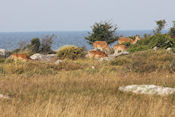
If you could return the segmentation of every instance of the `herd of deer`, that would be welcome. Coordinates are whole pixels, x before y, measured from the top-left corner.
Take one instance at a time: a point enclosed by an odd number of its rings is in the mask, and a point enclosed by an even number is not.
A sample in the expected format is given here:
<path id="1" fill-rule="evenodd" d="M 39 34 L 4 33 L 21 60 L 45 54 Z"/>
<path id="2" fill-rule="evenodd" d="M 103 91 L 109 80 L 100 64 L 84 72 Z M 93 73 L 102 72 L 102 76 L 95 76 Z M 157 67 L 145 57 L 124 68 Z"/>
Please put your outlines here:
<path id="1" fill-rule="evenodd" d="M 108 56 L 111 52 L 111 49 L 106 42 L 107 41 L 95 41 L 93 44 L 94 50 L 90 50 L 88 54 L 89 58 L 93 58 L 97 59 L 101 58 L 108 57 Z M 114 52 L 114 55 L 116 55 L 120 53 L 124 52 L 128 49 L 127 48 L 124 44 L 123 46 L 122 44 L 127 42 L 133 45 L 134 44 L 136 44 L 139 39 L 140 41 L 140 36 L 136 36 L 134 40 L 128 37 L 121 37 L 118 39 L 118 43 L 116 46 L 115 44 L 113 48 Z"/>
<path id="2" fill-rule="evenodd" d="M 107 56 L 111 53 L 111 49 L 106 42 L 107 41 L 95 41 L 93 44 L 94 50 L 90 50 L 88 54 L 89 58 L 96 58 L 94 59 L 109 57 Z M 113 46 L 114 53 L 115 55 L 119 53 L 124 52 L 128 49 L 127 48 L 124 44 L 123 46 L 122 43 L 129 42 L 131 44 L 136 44 L 139 39 L 140 41 L 140 37 L 138 36 L 136 36 L 134 41 L 133 39 L 126 37 L 120 37 L 118 40 L 118 44 Z M 25 54 L 13 54 L 9 57 L 12 59 L 16 60 L 29 61 L 30 59 L 30 57 Z"/>

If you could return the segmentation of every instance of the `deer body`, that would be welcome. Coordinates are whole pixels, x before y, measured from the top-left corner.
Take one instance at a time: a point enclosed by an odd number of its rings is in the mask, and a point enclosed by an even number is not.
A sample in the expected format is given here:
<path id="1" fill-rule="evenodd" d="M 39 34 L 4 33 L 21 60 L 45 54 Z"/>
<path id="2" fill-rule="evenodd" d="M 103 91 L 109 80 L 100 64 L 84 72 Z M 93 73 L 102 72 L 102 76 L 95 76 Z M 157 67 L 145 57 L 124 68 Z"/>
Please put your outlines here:
<path id="1" fill-rule="evenodd" d="M 134 40 L 130 38 L 126 37 L 121 37 L 118 39 L 118 43 L 121 44 L 127 42 L 128 42 L 133 45 L 134 44 L 136 44 L 139 39 L 140 41 L 140 37 L 138 36 L 136 36 Z"/>
<path id="2" fill-rule="evenodd" d="M 104 52 L 108 52 L 107 53 L 111 51 L 111 50 L 107 43 L 105 42 L 107 41 L 95 41 L 93 44 L 93 46 L 95 50 L 99 50 Z"/>
<path id="3" fill-rule="evenodd" d="M 17 60 L 27 61 L 31 59 L 30 58 L 28 55 L 24 54 L 13 54 L 9 57 L 12 59 Z"/>
<path id="4" fill-rule="evenodd" d="M 95 58 L 96 59 L 108 57 L 108 56 L 105 52 L 93 50 L 90 50 L 89 53 L 89 58 Z"/>
<path id="5" fill-rule="evenodd" d="M 114 49 L 114 54 L 119 54 L 117 53 L 125 52 L 127 49 L 125 45 L 116 45 L 112 48 Z"/>

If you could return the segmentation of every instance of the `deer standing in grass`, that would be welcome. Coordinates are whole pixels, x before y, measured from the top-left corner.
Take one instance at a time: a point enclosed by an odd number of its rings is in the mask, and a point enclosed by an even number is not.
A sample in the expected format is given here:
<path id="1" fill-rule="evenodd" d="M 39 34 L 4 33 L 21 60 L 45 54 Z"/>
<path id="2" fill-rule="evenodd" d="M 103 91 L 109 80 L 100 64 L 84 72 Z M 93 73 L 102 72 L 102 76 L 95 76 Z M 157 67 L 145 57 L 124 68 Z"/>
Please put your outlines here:
<path id="1" fill-rule="evenodd" d="M 126 51 L 127 49 L 128 48 L 124 45 L 116 45 L 112 48 L 114 49 L 114 54 L 118 54 Z"/>
<path id="2" fill-rule="evenodd" d="M 134 40 L 130 38 L 126 37 L 121 37 L 118 39 L 118 43 L 121 44 L 127 42 L 128 42 L 133 45 L 134 44 L 136 44 L 139 39 L 140 41 L 140 37 L 138 36 L 136 36 Z"/>
<path id="3" fill-rule="evenodd" d="M 95 50 L 99 50 L 106 53 L 110 53 L 111 51 L 111 50 L 107 43 L 105 42 L 107 41 L 95 41 L 93 44 L 93 46 Z"/>

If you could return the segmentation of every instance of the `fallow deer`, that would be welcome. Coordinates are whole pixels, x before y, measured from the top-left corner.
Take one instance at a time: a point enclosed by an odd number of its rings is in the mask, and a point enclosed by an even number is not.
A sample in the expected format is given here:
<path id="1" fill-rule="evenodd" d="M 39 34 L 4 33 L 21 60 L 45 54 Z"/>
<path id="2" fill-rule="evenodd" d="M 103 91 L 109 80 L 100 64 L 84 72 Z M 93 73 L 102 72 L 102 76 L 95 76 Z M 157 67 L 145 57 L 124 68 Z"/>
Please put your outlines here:
<path id="1" fill-rule="evenodd" d="M 108 56 L 105 52 L 93 50 L 90 50 L 89 53 L 89 58 L 95 58 L 96 59 L 108 57 Z"/>
<path id="2" fill-rule="evenodd" d="M 111 49 L 110 48 L 106 42 L 107 41 L 95 41 L 93 44 L 93 46 L 95 50 L 99 50 L 107 53 L 110 53 Z"/>
<path id="3" fill-rule="evenodd" d="M 140 37 L 138 36 L 136 36 L 134 40 L 128 37 L 121 37 L 118 39 L 118 43 L 121 44 L 127 42 L 129 42 L 131 44 L 136 44 L 139 39 L 140 41 Z"/>
<path id="4" fill-rule="evenodd" d="M 128 48 L 124 45 L 118 45 L 120 44 L 116 45 L 113 47 L 114 51 L 114 54 L 118 54 L 126 51 L 127 49 Z"/>
<path id="5" fill-rule="evenodd" d="M 30 58 L 28 55 L 24 54 L 13 54 L 9 57 L 12 59 L 17 60 L 27 61 L 31 59 Z"/>

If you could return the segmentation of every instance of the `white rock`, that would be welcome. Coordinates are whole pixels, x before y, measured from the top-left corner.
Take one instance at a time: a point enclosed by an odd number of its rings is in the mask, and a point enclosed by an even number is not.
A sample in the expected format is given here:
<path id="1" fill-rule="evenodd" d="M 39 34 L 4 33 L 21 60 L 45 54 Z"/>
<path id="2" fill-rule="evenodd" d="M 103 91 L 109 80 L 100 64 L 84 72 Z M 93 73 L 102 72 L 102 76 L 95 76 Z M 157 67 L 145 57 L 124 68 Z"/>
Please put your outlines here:
<path id="1" fill-rule="evenodd" d="M 92 69 L 95 69 L 95 66 L 92 66 Z"/>
<path id="2" fill-rule="evenodd" d="M 33 60 L 40 60 L 44 57 L 42 56 L 44 55 L 37 53 L 29 57 Z"/>
<path id="3" fill-rule="evenodd" d="M 5 57 L 6 55 L 6 50 L 4 49 L 0 49 L 0 55 L 1 57 Z"/>
<path id="4" fill-rule="evenodd" d="M 172 48 L 168 48 L 165 50 L 169 51 L 173 49 Z"/>
<path id="5" fill-rule="evenodd" d="M 155 51 L 159 50 L 158 49 L 158 47 L 156 46 L 152 49 Z"/>
<path id="6" fill-rule="evenodd" d="M 138 94 L 142 94 L 157 95 L 162 95 L 160 96 L 169 95 L 175 93 L 175 88 L 164 87 L 153 85 L 127 85 L 129 86 L 125 86 L 119 87 L 119 90 L 125 92 L 132 92 Z"/>
<path id="7" fill-rule="evenodd" d="M 54 63 L 57 64 L 59 64 L 63 62 L 63 60 L 58 60 Z"/>
<path id="8" fill-rule="evenodd" d="M 2 94 L 0 94 L 0 98 L 8 99 L 12 99 L 8 96 L 6 96 Z"/>
<path id="9" fill-rule="evenodd" d="M 103 58 L 99 58 L 98 61 L 108 61 L 112 59 L 109 57 L 105 57 Z"/>
<path id="10" fill-rule="evenodd" d="M 44 61 L 50 61 L 54 59 L 56 59 L 56 54 L 51 54 L 45 55 L 37 53 L 29 57 L 33 60 L 37 60 Z"/>
<path id="11" fill-rule="evenodd" d="M 125 51 L 121 54 L 126 55 L 130 54 L 128 53 L 130 52 Z"/>

